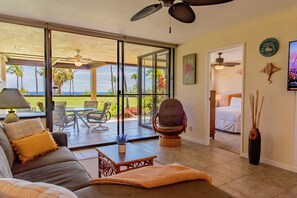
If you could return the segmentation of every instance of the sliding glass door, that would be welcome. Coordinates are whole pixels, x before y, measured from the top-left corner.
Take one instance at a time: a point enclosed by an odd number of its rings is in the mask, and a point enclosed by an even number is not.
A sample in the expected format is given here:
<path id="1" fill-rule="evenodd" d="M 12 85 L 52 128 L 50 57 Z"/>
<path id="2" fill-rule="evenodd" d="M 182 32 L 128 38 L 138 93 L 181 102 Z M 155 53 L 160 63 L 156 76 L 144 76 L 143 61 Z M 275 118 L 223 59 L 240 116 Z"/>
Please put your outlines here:
<path id="1" fill-rule="evenodd" d="M 140 45 L 121 42 L 119 44 L 119 49 L 118 53 L 119 57 L 118 69 L 119 73 L 119 88 L 118 92 L 119 104 L 118 103 L 119 111 L 119 127 L 120 133 L 125 133 L 129 135 L 131 139 L 145 138 L 155 136 L 155 134 L 152 130 L 152 118 L 157 113 L 160 103 L 165 99 L 169 97 L 169 68 L 170 62 L 169 60 L 170 54 L 169 50 L 164 48 Z"/>

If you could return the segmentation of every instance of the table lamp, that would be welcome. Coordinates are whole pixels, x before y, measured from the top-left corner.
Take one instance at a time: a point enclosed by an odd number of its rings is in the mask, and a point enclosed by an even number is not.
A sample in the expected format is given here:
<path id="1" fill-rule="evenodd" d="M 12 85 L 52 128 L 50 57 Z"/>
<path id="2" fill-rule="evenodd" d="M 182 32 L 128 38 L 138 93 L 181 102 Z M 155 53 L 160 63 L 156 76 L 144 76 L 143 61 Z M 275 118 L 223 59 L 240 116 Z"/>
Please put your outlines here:
<path id="1" fill-rule="evenodd" d="M 30 108 L 30 106 L 18 89 L 12 88 L 3 88 L 1 92 L 0 93 L 0 109 L 10 109 L 9 113 L 6 116 L 4 120 L 5 123 L 10 123 L 19 121 L 19 119 L 18 117 L 12 109 L 29 108 Z"/>

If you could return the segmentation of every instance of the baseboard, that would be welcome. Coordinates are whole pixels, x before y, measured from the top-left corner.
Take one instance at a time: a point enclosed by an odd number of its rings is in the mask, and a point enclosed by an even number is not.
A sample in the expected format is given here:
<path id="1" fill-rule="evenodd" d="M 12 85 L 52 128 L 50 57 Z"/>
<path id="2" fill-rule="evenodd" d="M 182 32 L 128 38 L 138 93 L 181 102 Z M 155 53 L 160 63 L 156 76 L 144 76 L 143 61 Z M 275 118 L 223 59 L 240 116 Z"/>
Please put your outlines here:
<path id="1" fill-rule="evenodd" d="M 297 172 L 297 167 L 295 166 L 290 165 L 275 161 L 265 158 L 262 158 L 261 156 L 260 162 L 263 163 L 271 165 L 282 169 L 294 172 Z M 248 158 L 248 153 L 242 153 L 241 156 L 247 158 Z"/>
<path id="2" fill-rule="evenodd" d="M 183 135 L 181 135 L 181 138 L 185 140 L 186 140 L 200 144 L 204 145 L 208 145 L 209 144 L 205 141 L 190 137 Z"/>

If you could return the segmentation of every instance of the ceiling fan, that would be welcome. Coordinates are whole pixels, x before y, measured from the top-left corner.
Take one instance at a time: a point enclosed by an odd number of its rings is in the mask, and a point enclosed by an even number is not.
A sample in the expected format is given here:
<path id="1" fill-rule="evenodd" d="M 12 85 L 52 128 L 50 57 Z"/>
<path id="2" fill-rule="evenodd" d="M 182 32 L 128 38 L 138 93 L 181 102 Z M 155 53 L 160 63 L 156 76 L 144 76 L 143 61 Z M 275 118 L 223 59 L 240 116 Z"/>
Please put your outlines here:
<path id="1" fill-rule="evenodd" d="M 74 62 L 75 66 L 80 67 L 84 64 L 88 64 L 92 62 L 92 59 L 88 58 L 83 58 L 80 54 L 81 50 L 78 49 L 74 50 L 78 53 L 73 57 L 75 58 L 70 58 L 70 57 L 65 60 L 67 61 Z"/>
<path id="2" fill-rule="evenodd" d="M 130 20 L 131 21 L 135 21 L 141 19 L 154 13 L 161 9 L 164 5 L 164 7 L 169 7 L 168 13 L 174 18 L 181 22 L 186 23 L 190 23 L 194 22 L 196 17 L 194 12 L 192 8 L 189 6 L 202 6 L 220 4 L 230 2 L 234 0 L 180 0 L 183 2 L 174 3 L 175 0 L 158 0 L 161 2 L 158 4 L 153 4 L 146 7 L 141 10 L 134 15 Z"/>
<path id="3" fill-rule="evenodd" d="M 224 58 L 223 58 L 220 56 L 224 53 L 222 52 L 218 52 L 219 57 L 217 59 L 216 57 L 216 62 L 210 65 L 216 68 L 214 69 L 221 70 L 225 68 L 223 67 L 233 67 L 237 65 L 238 65 L 242 64 L 238 62 L 224 62 Z"/>

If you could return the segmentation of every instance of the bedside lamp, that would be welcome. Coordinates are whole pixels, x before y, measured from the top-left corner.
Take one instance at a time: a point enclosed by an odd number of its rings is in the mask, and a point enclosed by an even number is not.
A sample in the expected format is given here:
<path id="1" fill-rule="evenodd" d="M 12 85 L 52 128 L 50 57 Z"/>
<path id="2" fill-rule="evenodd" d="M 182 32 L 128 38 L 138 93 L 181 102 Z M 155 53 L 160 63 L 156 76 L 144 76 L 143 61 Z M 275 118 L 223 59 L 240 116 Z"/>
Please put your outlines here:
<path id="1" fill-rule="evenodd" d="M 10 123 L 19 121 L 19 119 L 18 117 L 12 109 L 29 108 L 30 108 L 30 106 L 25 99 L 18 89 L 10 88 L 3 88 L 1 92 L 0 93 L 0 109 L 10 109 L 9 113 L 6 116 L 4 120 L 5 123 Z"/>
<path id="2" fill-rule="evenodd" d="M 221 94 L 216 94 L 216 106 L 218 107 L 220 105 L 220 101 L 222 98 L 221 99 Z"/>

